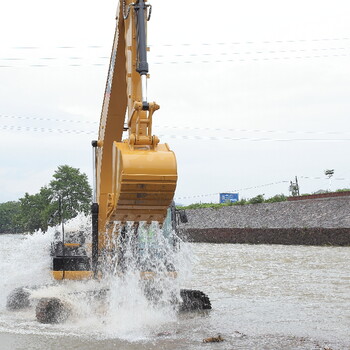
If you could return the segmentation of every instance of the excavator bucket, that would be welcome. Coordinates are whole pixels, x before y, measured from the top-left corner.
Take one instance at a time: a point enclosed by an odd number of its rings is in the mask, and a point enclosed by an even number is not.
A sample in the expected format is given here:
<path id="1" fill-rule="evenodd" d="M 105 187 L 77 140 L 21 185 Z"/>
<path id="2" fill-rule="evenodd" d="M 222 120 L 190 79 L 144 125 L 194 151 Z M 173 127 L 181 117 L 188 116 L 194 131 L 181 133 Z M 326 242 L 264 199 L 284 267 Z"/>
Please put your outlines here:
<path id="1" fill-rule="evenodd" d="M 150 222 L 153 221 L 163 222 L 167 214 L 167 210 L 173 200 L 177 179 L 177 172 L 176 159 L 174 154 L 169 148 L 167 144 L 159 144 L 153 148 L 147 145 L 131 147 L 127 142 L 114 142 L 113 151 L 113 179 L 115 179 L 113 186 L 113 192 L 109 201 L 108 215 L 111 220 L 124 222 L 131 221 L 137 222 L 142 221 Z"/>

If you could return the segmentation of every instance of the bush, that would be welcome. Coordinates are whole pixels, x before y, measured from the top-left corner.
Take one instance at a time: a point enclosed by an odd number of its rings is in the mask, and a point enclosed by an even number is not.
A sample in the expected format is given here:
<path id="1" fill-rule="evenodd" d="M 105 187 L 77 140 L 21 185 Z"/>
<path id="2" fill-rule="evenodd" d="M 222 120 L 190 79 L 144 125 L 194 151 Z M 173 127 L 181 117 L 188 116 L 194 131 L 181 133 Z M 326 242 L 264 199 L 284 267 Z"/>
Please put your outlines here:
<path id="1" fill-rule="evenodd" d="M 276 195 L 270 198 L 265 200 L 265 203 L 272 203 L 286 201 L 287 197 L 285 195 L 281 194 L 280 195 Z"/>
<path id="2" fill-rule="evenodd" d="M 345 189 L 339 189 L 335 191 L 337 192 L 343 192 L 350 191 L 350 189 L 348 188 L 343 188 Z"/>
<path id="3" fill-rule="evenodd" d="M 250 199 L 248 203 L 251 204 L 256 204 L 263 203 L 264 201 L 264 195 L 260 194 L 261 195 L 257 195 L 257 196 Z"/>
<path id="4" fill-rule="evenodd" d="M 244 199 L 242 199 L 238 201 L 233 203 L 233 205 L 244 205 L 248 204 L 248 201 L 247 200 L 243 198 Z"/>

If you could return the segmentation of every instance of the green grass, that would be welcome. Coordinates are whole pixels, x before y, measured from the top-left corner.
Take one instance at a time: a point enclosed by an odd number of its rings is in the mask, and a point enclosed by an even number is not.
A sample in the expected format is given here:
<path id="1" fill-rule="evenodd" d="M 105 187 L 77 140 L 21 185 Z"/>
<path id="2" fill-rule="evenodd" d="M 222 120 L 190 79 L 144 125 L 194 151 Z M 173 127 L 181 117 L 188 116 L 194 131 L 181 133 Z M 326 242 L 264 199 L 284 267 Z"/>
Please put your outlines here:
<path id="1" fill-rule="evenodd" d="M 337 192 L 343 192 L 350 191 L 350 188 L 343 188 L 345 189 L 339 189 L 335 191 Z"/>
<path id="2" fill-rule="evenodd" d="M 228 206 L 245 205 L 250 204 L 269 203 L 282 202 L 287 200 L 287 196 L 283 194 L 279 194 L 269 198 L 265 199 L 263 194 L 261 194 L 249 199 L 242 199 L 236 202 L 230 202 L 219 204 L 221 203 L 196 203 L 185 206 L 177 206 L 178 209 L 191 209 L 210 208 L 214 208 L 216 209 Z M 347 187 L 342 189 L 339 189 L 332 192 L 341 192 L 350 191 Z M 307 196 L 311 194 L 305 193 L 299 196 Z"/>
<path id="3" fill-rule="evenodd" d="M 179 206 L 176 208 L 181 209 L 190 209 L 211 208 L 215 208 L 215 209 L 224 207 L 228 206 L 245 205 L 249 204 L 268 203 L 278 202 L 285 201 L 287 197 L 282 194 L 280 195 L 276 195 L 270 198 L 266 199 L 265 199 L 263 194 L 261 194 L 249 199 L 244 199 L 244 198 L 236 202 L 218 203 L 197 203 L 191 204 L 187 206 Z"/>

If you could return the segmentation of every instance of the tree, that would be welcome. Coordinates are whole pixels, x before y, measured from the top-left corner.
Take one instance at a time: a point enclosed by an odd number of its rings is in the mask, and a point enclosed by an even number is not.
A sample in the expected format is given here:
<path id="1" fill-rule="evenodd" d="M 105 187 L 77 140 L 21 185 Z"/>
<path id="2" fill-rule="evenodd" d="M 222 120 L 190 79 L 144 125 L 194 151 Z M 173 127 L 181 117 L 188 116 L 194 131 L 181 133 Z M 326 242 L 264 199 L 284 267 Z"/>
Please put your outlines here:
<path id="1" fill-rule="evenodd" d="M 73 218 L 80 212 L 89 213 L 91 204 L 92 191 L 88 181 L 87 174 L 81 173 L 79 169 L 71 167 L 67 165 L 63 165 L 58 167 L 53 176 L 54 179 L 51 181 L 49 186 L 51 193 L 51 203 L 55 205 L 57 213 L 62 209 L 63 219 L 67 220 Z M 62 208 L 59 208 L 59 201 L 62 205 Z M 56 214 L 56 223 L 58 218 Z"/>
<path id="2" fill-rule="evenodd" d="M 52 180 L 48 186 L 41 187 L 40 192 L 33 195 L 25 193 L 24 197 L 19 199 L 19 202 L 9 202 L 0 204 L 0 233 L 7 232 L 31 232 L 40 229 L 46 232 L 48 225 L 56 225 L 60 223 L 62 219 L 66 220 L 74 217 L 80 212 L 89 213 L 92 193 L 86 174 L 82 174 L 79 169 L 74 168 L 67 165 L 61 165 L 55 172 Z M 61 201 L 61 206 L 58 205 Z"/>
<path id="3" fill-rule="evenodd" d="M 8 201 L 10 202 L 0 203 L 0 233 L 14 233 L 21 232 L 23 231 L 20 218 L 20 202 L 12 201 Z"/>
<path id="4" fill-rule="evenodd" d="M 48 221 L 55 211 L 55 207 L 52 202 L 52 191 L 47 187 L 42 187 L 38 193 L 33 195 L 26 193 L 24 197 L 20 199 L 20 217 L 21 225 L 24 229 L 24 231 L 28 231 L 32 232 L 39 229 L 46 230 L 48 226 Z"/>

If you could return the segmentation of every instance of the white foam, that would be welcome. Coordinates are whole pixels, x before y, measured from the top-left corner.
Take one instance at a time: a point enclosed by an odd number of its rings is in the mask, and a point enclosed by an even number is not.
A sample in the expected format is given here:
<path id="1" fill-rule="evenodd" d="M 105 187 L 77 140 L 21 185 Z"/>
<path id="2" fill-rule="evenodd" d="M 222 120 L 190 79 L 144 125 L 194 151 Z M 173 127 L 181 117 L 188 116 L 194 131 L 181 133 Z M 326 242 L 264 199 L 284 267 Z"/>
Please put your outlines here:
<path id="1" fill-rule="evenodd" d="M 132 254 L 132 226 L 128 224 L 128 229 L 125 255 L 128 265 L 127 271 L 121 275 L 117 259 L 105 259 L 105 275 L 101 281 L 66 281 L 58 283 L 54 281 L 51 276 L 52 257 L 50 255 L 50 247 L 55 235 L 61 227 L 50 227 L 46 233 L 38 231 L 31 235 L 10 235 L 2 236 L 2 247 L 0 251 L 1 264 L 0 269 L 4 281 L 1 286 L 0 313 L 0 330 L 4 330 L 26 334 L 54 334 L 59 333 L 77 336 L 93 336 L 97 338 L 118 338 L 134 341 L 145 339 L 166 324 L 176 321 L 176 312 L 173 302 L 174 297 L 179 297 L 180 286 L 189 274 L 190 253 L 187 249 L 174 251 L 172 243 L 164 236 L 164 232 L 154 223 L 150 228 L 144 224 L 140 225 L 139 234 L 144 234 L 142 262 L 151 263 L 153 270 L 156 274 L 153 285 L 162 293 L 156 293 L 157 304 L 150 298 L 146 298 L 144 291 L 144 284 L 140 278 L 140 273 L 137 269 L 138 257 Z M 31 291 L 31 299 L 34 305 L 37 300 L 43 297 L 58 297 L 72 306 L 74 313 L 66 324 L 50 326 L 37 323 L 35 319 L 35 313 L 34 309 L 11 313 L 5 310 L 6 297 L 13 289 L 23 286 L 41 286 Z M 91 240 L 91 230 L 90 217 L 81 215 L 65 223 L 65 231 L 84 231 Z M 108 289 L 107 298 L 102 301 L 91 297 L 86 291 Z M 178 274 L 178 278 L 167 278 L 169 264 L 173 265 Z M 116 225 L 116 231 L 110 243 L 116 243 L 121 226 Z M 165 265 L 164 256 L 168 261 Z M 157 247 L 155 254 L 153 248 Z"/>

